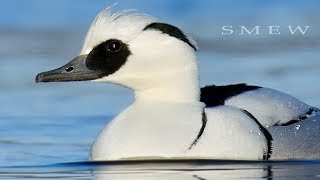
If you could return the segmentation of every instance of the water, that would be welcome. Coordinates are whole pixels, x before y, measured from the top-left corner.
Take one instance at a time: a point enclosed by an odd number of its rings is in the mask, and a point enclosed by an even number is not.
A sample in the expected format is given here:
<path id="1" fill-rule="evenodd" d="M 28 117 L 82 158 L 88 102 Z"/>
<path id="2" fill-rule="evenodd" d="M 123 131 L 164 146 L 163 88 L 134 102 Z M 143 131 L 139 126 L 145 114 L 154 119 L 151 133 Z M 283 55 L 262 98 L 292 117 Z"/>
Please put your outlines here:
<path id="1" fill-rule="evenodd" d="M 45 166 L 13 167 L 5 167 L 0 170 L 0 175 L 1 179 L 80 179 L 95 179 L 99 180 L 114 179 L 141 179 L 145 180 L 156 179 L 191 179 L 195 180 L 210 179 L 291 179 L 315 179 L 320 178 L 319 167 L 319 161 L 281 161 L 269 162 L 225 161 L 215 161 L 201 160 L 195 161 L 187 160 L 165 161 L 147 161 L 102 162 L 90 162 L 66 163 L 54 164 Z"/>
<path id="2" fill-rule="evenodd" d="M 80 50 L 86 30 L 95 14 L 110 2 L 75 1 L 71 0 L 57 3 L 49 0 L 12 1 L 4 0 L 0 2 L 0 70 L 0 179 L 50 179 L 55 178 L 68 179 L 218 179 L 308 179 L 319 178 L 320 161 L 247 162 L 223 161 L 132 162 L 108 162 L 92 163 L 86 162 L 91 145 L 99 131 L 116 115 L 132 102 L 132 95 L 129 90 L 113 85 L 87 82 L 40 84 L 35 84 L 34 79 L 37 73 L 61 66 L 77 55 Z M 162 20 L 178 25 L 195 37 L 201 48 L 198 54 L 201 80 L 201 85 L 212 84 L 226 84 L 244 82 L 273 88 L 293 95 L 316 107 L 320 107 L 320 89 L 319 76 L 320 72 L 319 49 L 320 43 L 319 39 L 317 1 L 308 1 L 301 3 L 288 1 L 264 3 L 259 2 L 251 3 L 232 4 L 228 1 L 205 1 L 201 3 L 189 1 L 168 1 L 151 2 L 145 1 L 134 2 L 130 1 L 120 3 L 116 9 L 127 8 L 135 8 L 158 17 Z M 307 24 L 312 27 L 310 33 L 302 37 L 289 36 L 285 31 L 281 36 L 244 36 L 234 35 L 226 37 L 220 34 L 221 25 L 231 24 L 235 26 L 242 24 L 278 25 Z M 226 13 L 225 9 L 233 13 Z"/>

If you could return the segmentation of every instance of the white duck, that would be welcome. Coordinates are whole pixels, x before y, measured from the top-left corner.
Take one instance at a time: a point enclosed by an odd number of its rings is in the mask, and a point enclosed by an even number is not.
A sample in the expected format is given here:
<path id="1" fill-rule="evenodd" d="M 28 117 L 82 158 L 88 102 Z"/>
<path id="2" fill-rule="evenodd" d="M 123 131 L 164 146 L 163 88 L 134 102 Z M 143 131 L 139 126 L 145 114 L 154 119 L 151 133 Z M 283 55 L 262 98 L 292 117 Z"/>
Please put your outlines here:
<path id="1" fill-rule="evenodd" d="M 208 86 L 200 89 L 198 69 L 195 53 L 197 49 L 196 43 L 175 26 L 160 22 L 149 16 L 122 11 L 112 14 L 109 8 L 100 13 L 93 22 L 86 37 L 83 48 L 79 56 L 67 64 L 57 69 L 39 74 L 36 78 L 36 82 L 80 81 L 89 80 L 119 84 L 133 90 L 135 99 L 131 106 L 114 118 L 103 130 L 94 142 L 90 156 L 91 160 L 153 159 L 165 158 L 180 159 L 224 159 L 247 160 L 286 159 L 308 159 L 320 157 L 319 116 L 318 109 L 308 105 L 295 98 L 276 90 L 243 84 L 223 86 Z"/>

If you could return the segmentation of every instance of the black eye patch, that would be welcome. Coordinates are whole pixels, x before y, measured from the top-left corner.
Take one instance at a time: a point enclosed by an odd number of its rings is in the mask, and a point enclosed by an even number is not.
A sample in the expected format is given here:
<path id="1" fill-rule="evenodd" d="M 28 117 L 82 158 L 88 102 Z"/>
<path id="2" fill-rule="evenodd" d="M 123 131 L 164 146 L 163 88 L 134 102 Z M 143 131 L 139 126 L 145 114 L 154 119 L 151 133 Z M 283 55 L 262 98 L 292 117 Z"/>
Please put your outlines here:
<path id="1" fill-rule="evenodd" d="M 93 70 L 100 71 L 102 72 L 102 76 L 106 76 L 114 73 L 120 69 L 126 62 L 131 53 L 127 44 L 122 42 L 122 41 L 115 39 L 110 39 L 96 46 L 88 55 L 86 61 L 86 65 L 89 69 Z"/>

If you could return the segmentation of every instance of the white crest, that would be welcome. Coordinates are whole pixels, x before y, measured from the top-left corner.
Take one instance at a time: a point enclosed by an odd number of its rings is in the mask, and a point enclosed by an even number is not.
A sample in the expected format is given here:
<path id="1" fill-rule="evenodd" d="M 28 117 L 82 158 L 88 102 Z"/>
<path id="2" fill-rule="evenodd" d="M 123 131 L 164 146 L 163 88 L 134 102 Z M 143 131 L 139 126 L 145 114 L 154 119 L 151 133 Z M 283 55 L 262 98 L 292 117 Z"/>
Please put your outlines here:
<path id="1" fill-rule="evenodd" d="M 111 7 L 107 8 L 100 12 L 92 23 L 90 28 L 85 39 L 84 45 L 82 49 L 81 54 L 87 54 L 97 45 L 111 38 L 116 39 L 122 40 L 123 42 L 127 42 L 133 39 L 139 35 L 147 25 L 151 23 L 156 21 L 156 19 L 148 15 L 135 13 L 130 13 L 134 10 L 123 10 L 112 14 Z"/>

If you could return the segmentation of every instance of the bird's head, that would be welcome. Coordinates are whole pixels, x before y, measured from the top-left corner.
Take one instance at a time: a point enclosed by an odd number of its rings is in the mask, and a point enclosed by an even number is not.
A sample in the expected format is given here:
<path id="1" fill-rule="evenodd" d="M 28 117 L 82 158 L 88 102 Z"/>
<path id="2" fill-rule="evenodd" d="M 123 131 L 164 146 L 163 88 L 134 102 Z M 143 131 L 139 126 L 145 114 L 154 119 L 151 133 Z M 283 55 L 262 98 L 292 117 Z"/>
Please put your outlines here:
<path id="1" fill-rule="evenodd" d="M 36 78 L 36 82 L 51 82 L 82 81 L 91 80 L 119 84 L 134 89 L 142 89 L 170 79 L 180 72 L 187 71 L 197 72 L 197 64 L 195 61 L 195 53 L 197 46 L 195 42 L 184 34 L 179 28 L 171 25 L 159 22 L 150 16 L 132 13 L 129 11 L 122 11 L 112 14 L 110 7 L 98 14 L 93 22 L 88 32 L 80 55 L 62 67 L 49 71 L 38 74 Z"/>

